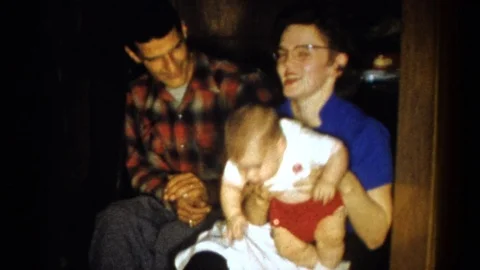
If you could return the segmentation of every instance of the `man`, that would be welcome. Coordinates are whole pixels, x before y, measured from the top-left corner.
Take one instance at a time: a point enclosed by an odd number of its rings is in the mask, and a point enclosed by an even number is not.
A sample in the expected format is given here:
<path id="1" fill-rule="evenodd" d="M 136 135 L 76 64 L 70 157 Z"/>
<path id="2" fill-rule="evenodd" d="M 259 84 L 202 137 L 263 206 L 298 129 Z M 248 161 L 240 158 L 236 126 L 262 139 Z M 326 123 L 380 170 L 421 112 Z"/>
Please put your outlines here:
<path id="1" fill-rule="evenodd" d="M 169 257 L 196 236 L 198 232 L 208 228 L 221 215 L 218 206 L 219 181 L 224 164 L 223 149 L 223 127 L 225 118 L 231 110 L 247 102 L 257 102 L 268 103 L 271 95 L 260 72 L 243 73 L 238 66 L 227 61 L 216 60 L 203 54 L 191 51 L 187 46 L 187 27 L 180 19 L 177 12 L 167 0 L 145 0 L 131 4 L 125 28 L 125 51 L 133 61 L 144 66 L 147 72 L 131 83 L 126 102 L 125 135 L 127 143 L 126 165 L 131 177 L 131 184 L 141 194 L 131 199 L 115 202 L 97 216 L 89 257 L 91 269 L 168 269 L 172 266 Z"/>

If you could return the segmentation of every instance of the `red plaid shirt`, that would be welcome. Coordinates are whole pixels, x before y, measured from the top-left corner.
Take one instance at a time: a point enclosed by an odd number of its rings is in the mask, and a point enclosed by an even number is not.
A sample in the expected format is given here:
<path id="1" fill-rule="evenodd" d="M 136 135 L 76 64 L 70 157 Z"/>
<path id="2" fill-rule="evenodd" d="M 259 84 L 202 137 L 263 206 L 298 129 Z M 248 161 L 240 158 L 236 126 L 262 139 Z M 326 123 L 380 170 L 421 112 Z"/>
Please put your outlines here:
<path id="1" fill-rule="evenodd" d="M 229 112 L 236 107 L 250 101 L 266 103 L 273 100 L 262 73 L 258 72 L 250 73 L 242 73 L 237 66 L 229 62 L 209 59 L 204 54 L 197 54 L 195 70 L 181 103 L 177 109 L 173 104 L 174 98 L 165 88 L 163 84 L 156 83 L 147 75 L 142 76 L 131 84 L 131 88 L 127 95 L 126 106 L 125 132 L 127 143 L 127 158 L 126 163 L 131 179 L 132 186 L 141 192 L 155 194 L 158 198 L 162 196 L 167 174 L 191 172 L 207 183 L 207 187 L 217 187 L 225 163 L 223 137 L 223 127 L 225 119 Z M 215 185 L 209 185 L 213 179 Z"/>

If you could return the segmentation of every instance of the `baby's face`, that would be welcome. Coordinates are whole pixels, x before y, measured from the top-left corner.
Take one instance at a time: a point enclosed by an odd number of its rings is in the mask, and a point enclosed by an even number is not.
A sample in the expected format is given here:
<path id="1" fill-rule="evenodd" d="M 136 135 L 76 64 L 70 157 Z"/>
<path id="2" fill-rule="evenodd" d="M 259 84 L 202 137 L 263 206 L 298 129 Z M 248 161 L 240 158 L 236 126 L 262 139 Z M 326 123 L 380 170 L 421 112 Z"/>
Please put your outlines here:
<path id="1" fill-rule="evenodd" d="M 253 183 L 262 183 L 268 180 L 274 176 L 278 170 L 282 159 L 282 155 L 275 146 L 271 148 L 273 149 L 269 149 L 263 157 L 258 153 L 246 150 L 246 156 L 236 163 L 239 170 L 243 177 L 245 177 L 246 181 Z"/>

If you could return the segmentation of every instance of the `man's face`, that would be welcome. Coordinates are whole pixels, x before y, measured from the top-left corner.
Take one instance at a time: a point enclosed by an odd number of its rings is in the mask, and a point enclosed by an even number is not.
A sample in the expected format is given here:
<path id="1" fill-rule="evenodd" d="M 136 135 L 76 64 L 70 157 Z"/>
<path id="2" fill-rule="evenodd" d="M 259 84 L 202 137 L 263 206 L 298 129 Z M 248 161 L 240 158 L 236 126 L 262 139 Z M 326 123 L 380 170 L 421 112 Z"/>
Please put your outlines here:
<path id="1" fill-rule="evenodd" d="M 192 75 L 193 69 L 193 61 L 191 56 L 185 43 L 184 33 L 181 33 L 174 27 L 167 35 L 161 38 L 155 38 L 145 43 L 136 43 L 136 50 L 129 50 L 130 48 L 126 48 L 128 54 L 136 63 L 142 63 L 152 76 L 156 80 L 164 83 L 167 87 L 172 88 L 178 87 L 188 83 Z"/>
<path id="2" fill-rule="evenodd" d="M 293 24 L 286 28 L 281 37 L 277 52 L 277 71 L 282 83 L 284 95 L 288 98 L 295 99 L 307 98 L 317 91 L 321 90 L 328 78 L 337 75 L 333 64 L 329 57 L 331 52 L 326 41 L 318 30 L 314 25 L 307 25 Z"/>

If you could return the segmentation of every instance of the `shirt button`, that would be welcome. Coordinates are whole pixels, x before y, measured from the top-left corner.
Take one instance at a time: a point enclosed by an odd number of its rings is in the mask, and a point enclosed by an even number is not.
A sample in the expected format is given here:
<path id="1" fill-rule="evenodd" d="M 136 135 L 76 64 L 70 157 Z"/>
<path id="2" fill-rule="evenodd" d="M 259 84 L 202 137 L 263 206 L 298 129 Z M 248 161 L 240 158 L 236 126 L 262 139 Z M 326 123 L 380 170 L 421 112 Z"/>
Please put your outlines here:
<path id="1" fill-rule="evenodd" d="M 276 226 L 278 226 L 280 223 L 279 219 L 274 219 L 273 221 L 273 225 Z"/>
<path id="2" fill-rule="evenodd" d="M 182 114 L 178 114 L 178 119 L 182 119 L 183 117 L 183 115 Z"/>

